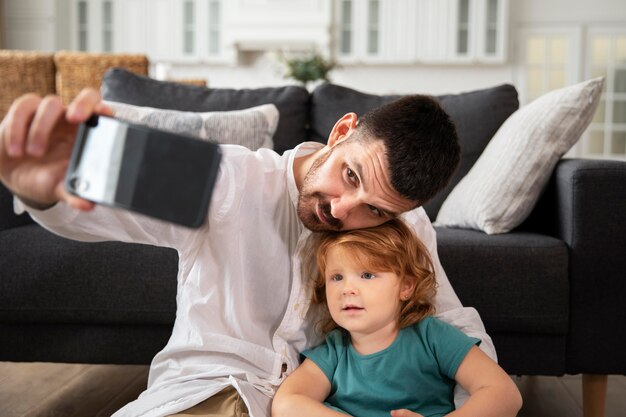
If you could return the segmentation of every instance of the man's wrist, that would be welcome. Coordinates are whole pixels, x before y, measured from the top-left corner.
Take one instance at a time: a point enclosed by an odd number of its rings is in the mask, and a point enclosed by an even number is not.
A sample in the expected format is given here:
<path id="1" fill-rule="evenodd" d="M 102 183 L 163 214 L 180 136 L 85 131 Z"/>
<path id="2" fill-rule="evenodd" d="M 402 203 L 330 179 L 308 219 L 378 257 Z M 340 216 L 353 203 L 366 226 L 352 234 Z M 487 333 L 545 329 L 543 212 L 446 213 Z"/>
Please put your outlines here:
<path id="1" fill-rule="evenodd" d="M 23 197 L 17 194 L 14 194 L 23 204 L 33 209 L 41 211 L 51 208 L 57 204 L 57 202 L 51 203 L 43 203 L 39 202 L 26 198 Z"/>

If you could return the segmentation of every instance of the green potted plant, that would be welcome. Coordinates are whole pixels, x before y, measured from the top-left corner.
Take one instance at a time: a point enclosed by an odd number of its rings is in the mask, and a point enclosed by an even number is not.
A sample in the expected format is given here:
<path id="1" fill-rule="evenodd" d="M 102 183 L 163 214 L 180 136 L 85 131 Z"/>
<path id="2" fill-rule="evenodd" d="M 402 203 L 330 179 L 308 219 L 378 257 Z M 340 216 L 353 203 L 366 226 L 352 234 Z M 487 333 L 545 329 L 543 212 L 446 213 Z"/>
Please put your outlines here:
<path id="1" fill-rule="evenodd" d="M 308 83 L 319 80 L 329 81 L 329 72 L 336 66 L 334 62 L 325 59 L 324 57 L 317 53 L 313 53 L 308 55 L 282 59 L 286 67 L 286 71 L 285 78 L 291 78 L 301 83 L 307 88 Z"/>

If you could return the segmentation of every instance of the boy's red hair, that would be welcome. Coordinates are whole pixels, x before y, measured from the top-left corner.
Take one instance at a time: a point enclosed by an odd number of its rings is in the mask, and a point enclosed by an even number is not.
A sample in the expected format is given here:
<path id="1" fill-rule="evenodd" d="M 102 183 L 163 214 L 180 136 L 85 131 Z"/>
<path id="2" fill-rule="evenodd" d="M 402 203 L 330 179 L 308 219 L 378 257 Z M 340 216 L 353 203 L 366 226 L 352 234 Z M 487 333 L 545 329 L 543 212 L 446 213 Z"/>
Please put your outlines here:
<path id="1" fill-rule="evenodd" d="M 416 323 L 426 316 L 434 313 L 434 306 L 433 301 L 436 290 L 436 281 L 432 262 L 428 250 L 409 227 L 401 219 L 393 219 L 377 227 L 340 232 L 330 232 L 318 234 L 315 246 L 316 250 L 316 260 L 319 271 L 316 278 L 312 298 L 312 305 L 326 305 L 325 285 L 326 279 L 325 274 L 327 254 L 330 248 L 339 246 L 350 251 L 353 255 L 355 260 L 373 271 L 386 272 L 393 272 L 399 277 L 401 286 L 406 280 L 415 280 L 415 285 L 410 297 L 406 300 L 401 301 L 401 307 L 398 326 L 402 328 Z M 328 314 L 319 324 L 319 329 L 324 335 L 338 326 Z"/>

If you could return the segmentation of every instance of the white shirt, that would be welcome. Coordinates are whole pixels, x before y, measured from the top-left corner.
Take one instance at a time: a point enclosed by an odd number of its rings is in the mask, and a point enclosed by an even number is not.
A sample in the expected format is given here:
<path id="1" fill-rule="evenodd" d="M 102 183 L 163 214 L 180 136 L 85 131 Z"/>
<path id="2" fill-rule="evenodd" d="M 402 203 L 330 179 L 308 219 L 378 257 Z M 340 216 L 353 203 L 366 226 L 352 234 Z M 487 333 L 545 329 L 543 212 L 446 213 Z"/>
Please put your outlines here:
<path id="1" fill-rule="evenodd" d="M 156 355 L 151 364 L 147 390 L 116 413 L 114 417 L 165 416 L 190 408 L 232 384 L 239 392 L 253 417 L 269 416 L 271 399 L 280 382 L 299 365 L 299 352 L 321 341 L 314 331 L 316 308 L 309 308 L 310 292 L 306 280 L 312 258 L 305 247 L 310 231 L 302 226 L 296 212 L 298 193 L 293 172 L 294 157 L 317 151 L 322 145 L 318 143 L 305 143 L 281 156 L 266 148 L 253 152 L 242 147 L 227 145 L 222 147 L 223 157 L 207 220 L 202 228 L 195 231 L 126 211 L 97 206 L 92 213 L 79 213 L 61 203 L 45 211 L 28 209 L 34 219 L 48 229 L 63 236 L 82 241 L 116 240 L 170 247 L 178 251 L 179 263 L 176 318 L 171 337 L 164 349 Z M 467 334 L 482 339 L 481 348 L 495 360 L 495 350 L 476 311 L 471 308 L 463 308 L 448 280 L 437 256 L 435 232 L 424 210 L 418 208 L 403 216 L 430 250 L 438 279 L 437 316 L 459 328 Z"/>

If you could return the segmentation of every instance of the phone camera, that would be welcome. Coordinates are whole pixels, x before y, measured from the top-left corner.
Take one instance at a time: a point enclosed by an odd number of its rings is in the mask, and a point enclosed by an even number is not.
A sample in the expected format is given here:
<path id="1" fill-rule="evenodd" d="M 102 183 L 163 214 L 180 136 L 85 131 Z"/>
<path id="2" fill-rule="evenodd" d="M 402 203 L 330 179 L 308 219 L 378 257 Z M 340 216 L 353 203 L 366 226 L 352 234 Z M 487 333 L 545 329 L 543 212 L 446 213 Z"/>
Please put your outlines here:
<path id="1" fill-rule="evenodd" d="M 89 182 L 78 177 L 72 177 L 69 182 L 70 186 L 78 193 L 82 193 L 86 192 L 89 188 Z"/>

